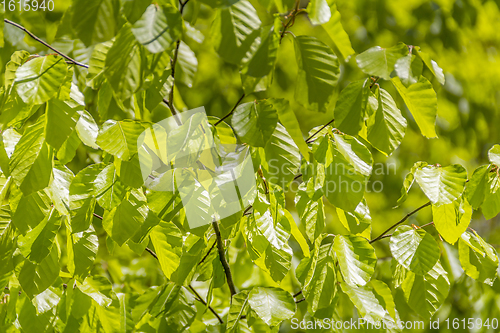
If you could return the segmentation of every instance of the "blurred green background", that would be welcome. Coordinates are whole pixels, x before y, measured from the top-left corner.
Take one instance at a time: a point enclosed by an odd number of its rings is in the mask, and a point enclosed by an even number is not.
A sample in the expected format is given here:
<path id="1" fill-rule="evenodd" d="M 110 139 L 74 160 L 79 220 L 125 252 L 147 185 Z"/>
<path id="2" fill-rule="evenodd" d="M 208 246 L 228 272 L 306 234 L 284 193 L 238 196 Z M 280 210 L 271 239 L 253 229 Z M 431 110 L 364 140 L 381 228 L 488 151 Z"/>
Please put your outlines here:
<path id="1" fill-rule="evenodd" d="M 400 194 L 403 178 L 416 161 L 426 161 L 430 164 L 446 165 L 459 163 L 465 166 L 470 176 L 477 166 L 488 163 L 487 152 L 493 144 L 499 143 L 500 117 L 500 2 L 473 0 L 408 0 L 402 1 L 380 0 L 337 0 L 337 7 L 342 16 L 342 23 L 350 38 L 354 49 L 358 54 L 373 46 L 390 47 L 399 42 L 419 46 L 443 68 L 447 81 L 443 87 L 433 78 L 433 84 L 438 96 L 437 139 L 427 139 L 423 137 L 400 98 L 397 102 L 409 124 L 403 143 L 389 158 L 373 150 L 375 162 L 382 164 L 375 168 L 371 182 L 382 181 L 383 187 L 380 193 L 367 193 L 366 197 L 372 216 L 372 237 L 376 236 L 410 211 L 427 201 L 416 184 L 410 192 L 409 199 L 399 208 L 393 209 Z M 215 11 L 203 1 L 191 0 L 185 11 L 185 17 L 202 34 L 192 33 L 186 41 L 198 58 L 198 69 L 192 86 L 180 86 L 175 97 L 184 102 L 184 110 L 204 106 L 208 114 L 221 117 L 230 111 L 243 92 L 238 67 L 221 61 L 213 48 L 210 31 Z M 496 282 L 493 288 L 476 282 L 462 274 L 460 263 L 451 261 L 447 263 L 453 282 L 447 301 L 434 316 L 442 321 L 448 318 L 500 318 L 500 282 Z M 91 51 L 80 42 L 74 40 L 65 13 L 70 4 L 68 0 L 54 0 L 56 10 L 43 12 L 6 13 L 6 17 L 21 24 L 47 42 L 81 62 L 88 63 Z M 146 255 L 139 258 L 124 246 L 110 255 L 104 244 L 100 247 L 101 265 L 95 267 L 95 272 L 107 275 L 118 288 L 137 291 L 162 282 L 163 276 L 156 261 Z M 291 38 L 286 36 L 279 51 L 278 62 L 271 89 L 266 92 L 246 96 L 244 101 L 273 97 L 285 97 L 293 102 L 294 85 L 297 69 Z M 0 51 L 0 68 L 4 68 L 14 51 L 23 49 L 33 53 L 48 53 L 44 47 L 14 27 L 5 24 L 5 45 Z M 254 285 L 273 285 L 272 281 L 255 270 L 245 251 L 235 247 L 231 259 L 235 264 L 235 281 L 241 288 Z M 470 226 L 496 248 L 500 248 L 500 217 L 487 221 L 477 211 Z M 311 113 L 296 103 L 292 104 L 305 136 L 314 127 L 324 124 L 333 118 L 333 108 L 325 114 Z M 391 265 L 388 241 L 377 242 L 376 248 L 379 259 L 376 277 L 389 282 L 391 278 Z M 299 15 L 291 31 L 296 35 L 315 35 L 333 47 L 333 43 L 320 28 L 311 25 L 305 15 Z M 350 82 L 366 76 L 357 67 L 354 55 L 343 65 L 337 93 Z M 345 233 L 333 207 L 326 201 L 327 209 L 327 233 Z M 69 166 L 74 170 L 79 170 L 96 158 L 82 146 Z M 420 320 L 405 304 L 401 291 L 396 291 L 396 300 L 402 320 Z M 411 218 L 409 222 L 419 225 L 431 222 L 431 210 L 426 208 Z M 351 318 L 354 310 L 348 299 L 341 298 L 338 310 L 344 318 Z M 80 86 L 90 104 L 90 112 L 99 119 L 92 101 L 96 96 L 81 80 Z M 269 24 L 273 14 L 260 10 L 261 20 Z M 252 4 L 259 10 L 266 6 L 266 0 L 251 0 Z M 382 82 L 381 86 L 396 97 L 395 90 L 389 82 Z M 443 253 L 455 253 L 457 248 L 441 243 Z M 283 283 L 291 290 L 298 285 L 288 276 Z M 165 114 L 154 114 L 151 120 L 161 120 Z M 117 113 L 113 116 L 119 119 L 132 116 Z M 289 323 L 285 323 L 281 331 L 290 331 Z M 302 303 L 298 307 L 303 314 L 307 307 Z M 482 328 L 481 332 L 494 332 L 499 330 Z M 293 195 L 289 194 L 288 200 L 293 203 Z M 308 5 L 305 0 L 300 7 Z M 289 7 L 294 3 L 287 0 Z"/>

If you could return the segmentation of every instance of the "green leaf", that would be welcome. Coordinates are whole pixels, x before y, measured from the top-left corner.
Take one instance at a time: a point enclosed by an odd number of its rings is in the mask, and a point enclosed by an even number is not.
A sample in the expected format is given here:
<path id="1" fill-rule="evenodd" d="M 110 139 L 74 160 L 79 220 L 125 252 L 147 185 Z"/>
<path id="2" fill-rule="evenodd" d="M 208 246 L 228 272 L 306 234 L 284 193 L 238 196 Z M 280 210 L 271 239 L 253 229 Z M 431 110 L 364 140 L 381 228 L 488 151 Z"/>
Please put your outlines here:
<path id="1" fill-rule="evenodd" d="M 396 61 L 395 68 L 396 75 L 400 78 L 404 86 L 408 87 L 412 84 L 417 83 L 418 79 L 422 73 L 423 65 L 422 61 L 414 55 L 409 54 L 405 56 L 400 58 Z"/>
<path id="2" fill-rule="evenodd" d="M 494 164 L 498 167 L 500 167 L 500 145 L 496 144 L 498 145 L 494 145 L 488 152 L 488 155 L 490 162 Z"/>
<path id="3" fill-rule="evenodd" d="M 403 85 L 398 77 L 392 78 L 392 82 L 403 99 L 407 107 L 413 116 L 423 135 L 428 138 L 433 138 L 437 137 L 435 130 L 435 124 L 437 112 L 437 96 L 430 82 L 424 77 L 421 75 L 417 83 L 413 84 L 408 88 Z"/>
<path id="4" fill-rule="evenodd" d="M 295 55 L 299 68 L 299 75 L 296 87 L 295 95 L 297 102 L 303 105 L 308 109 L 319 112 L 326 112 L 334 92 L 340 74 L 339 63 L 337 58 L 328 46 L 316 38 L 311 36 L 297 36 L 294 40 Z"/>
<path id="5" fill-rule="evenodd" d="M 401 197 L 398 199 L 396 207 L 400 206 L 406 199 L 409 191 L 415 180 L 415 173 L 419 168 L 429 165 L 425 162 L 417 162 L 411 167 L 410 172 L 406 175 L 403 183 L 403 187 L 401 189 Z"/>
<path id="6" fill-rule="evenodd" d="M 377 261 L 374 249 L 365 238 L 359 236 L 349 235 L 348 236 L 336 235 L 334 242 L 334 248 L 345 283 L 352 285 L 358 285 L 363 286 L 367 284 L 373 275 Z"/>
<path id="7" fill-rule="evenodd" d="M 51 286 L 59 275 L 60 268 L 59 265 L 59 250 L 57 246 L 53 246 L 50 254 L 43 259 L 38 265 L 26 260 L 22 263 L 22 267 L 18 275 L 19 282 L 28 296 L 32 297 L 44 291 L 50 286 Z"/>
<path id="8" fill-rule="evenodd" d="M 24 257 L 34 263 L 40 263 L 50 252 L 55 240 L 55 238 L 61 224 L 61 218 L 57 212 L 53 208 L 43 221 L 25 235 L 18 236 L 18 244 L 19 248 Z"/>
<path id="9" fill-rule="evenodd" d="M 259 34 L 259 30 L 261 23 L 256 10 L 248 0 L 241 0 L 227 7 L 218 9 L 215 19 L 212 26 L 211 36 L 213 36 L 213 44 L 216 50 L 224 61 L 234 64 L 239 65 L 241 60 L 249 49 L 255 39 Z"/>
<path id="10" fill-rule="evenodd" d="M 161 268 L 167 279 L 171 278 L 172 274 L 176 271 L 179 266 L 182 253 L 183 235 L 177 226 L 171 222 L 160 222 L 160 224 L 152 229 L 150 236 L 152 242 L 160 264 Z"/>
<path id="11" fill-rule="evenodd" d="M 195 54 L 187 44 L 181 41 L 179 47 L 178 55 L 178 59 L 176 65 L 175 79 L 176 83 L 180 82 L 191 88 L 193 84 L 195 75 L 197 71 L 198 67 L 198 61 Z"/>
<path id="12" fill-rule="evenodd" d="M 315 242 L 315 248 L 310 258 L 303 258 L 296 270 L 297 279 L 302 283 L 302 291 L 307 302 L 309 311 L 313 314 L 318 310 L 330 307 L 336 300 L 335 298 L 337 294 L 335 261 L 334 260 L 333 241 L 327 244 L 321 245 L 321 241 L 325 238 L 320 236 Z"/>
<path id="13" fill-rule="evenodd" d="M 440 255 L 439 247 L 434 238 L 423 229 L 413 229 L 412 227 L 403 225 L 398 227 L 390 239 L 390 248 L 394 258 L 405 268 L 419 275 L 425 274 L 431 270 L 439 259 Z"/>
<path id="14" fill-rule="evenodd" d="M 119 2 L 115 0 L 98 0 L 91 3 L 85 0 L 75 0 L 72 6 L 72 27 L 78 37 L 87 47 L 92 45 L 110 40 L 116 35 L 118 22 Z"/>
<path id="15" fill-rule="evenodd" d="M 247 55 L 243 60 L 243 64 L 241 72 L 243 75 L 247 75 L 254 78 L 261 78 L 269 74 L 273 69 L 276 63 L 280 38 L 279 29 L 277 29 L 277 23 L 275 18 L 275 24 L 268 29 L 262 29 L 261 36 L 255 40 L 249 52 L 251 55 Z"/>
<path id="16" fill-rule="evenodd" d="M 484 165 L 477 168 L 474 172 L 471 178 L 467 184 L 466 183 L 465 195 L 470 203 L 474 209 L 478 209 L 483 203 L 485 198 L 489 191 L 488 181 L 488 177 L 490 170 L 490 165 Z"/>
<path id="17" fill-rule="evenodd" d="M 284 209 L 284 211 L 286 218 L 287 218 L 290 225 L 291 234 L 299 245 L 305 257 L 309 257 L 310 253 L 309 246 L 306 240 L 300 231 L 296 223 L 291 214 L 288 210 Z"/>
<path id="18" fill-rule="evenodd" d="M 248 295 L 248 302 L 250 306 L 267 325 L 271 327 L 279 325 L 284 320 L 290 319 L 295 314 L 296 306 L 293 298 L 291 294 L 279 288 L 254 287 Z"/>
<path id="19" fill-rule="evenodd" d="M 301 130 L 300 125 L 295 114 L 293 110 L 290 106 L 288 101 L 284 99 L 268 99 L 267 102 L 271 103 L 276 110 L 278 114 L 279 122 L 284 126 L 286 130 L 292 138 L 299 149 L 301 154 L 303 158 L 309 161 L 310 150 L 304 138 Z"/>
<path id="20" fill-rule="evenodd" d="M 134 235 L 144 222 L 146 218 L 148 210 L 146 203 L 146 199 L 142 193 L 137 190 L 133 190 L 127 199 L 123 200 L 121 204 L 110 211 L 106 211 L 103 218 L 103 227 L 111 238 L 121 246 L 125 242 Z"/>
<path id="21" fill-rule="evenodd" d="M 14 268 L 13 263 L 13 254 L 15 250 L 16 246 L 15 244 L 16 240 L 15 235 L 15 229 L 13 225 L 9 225 L 0 235 L 0 285 L 3 286 L 7 285 L 9 280 L 13 273 Z"/>
<path id="22" fill-rule="evenodd" d="M 99 128 L 96 123 L 92 116 L 86 110 L 78 112 L 80 113 L 80 117 L 76 125 L 76 130 L 81 141 L 86 145 L 94 149 L 99 149 L 99 147 L 96 143 L 98 135 Z"/>
<path id="23" fill-rule="evenodd" d="M 229 333 L 235 332 L 239 332 L 240 324 L 241 317 L 248 311 L 248 297 L 249 291 L 245 290 L 238 293 L 232 297 L 232 301 L 229 310 L 227 319 L 226 332 Z"/>
<path id="24" fill-rule="evenodd" d="M 151 3 L 151 0 L 140 1 L 134 0 L 120 0 L 122 8 L 121 9 L 123 13 L 126 17 L 129 22 L 134 23 L 141 18 L 141 17 Z"/>
<path id="25" fill-rule="evenodd" d="M 408 271 L 405 279 L 402 284 L 405 298 L 408 304 L 412 309 L 426 320 L 429 320 L 433 315 L 441 306 L 444 302 L 448 294 L 450 286 L 450 283 L 446 272 L 438 261 L 430 271 L 424 275 L 418 275 Z"/>
<path id="26" fill-rule="evenodd" d="M 21 233 L 25 234 L 29 231 L 37 226 L 49 213 L 51 209 L 51 200 L 45 189 L 44 191 L 35 192 L 27 196 L 23 196 L 20 200 L 16 208 L 12 218 L 12 221 L 16 227 Z"/>
<path id="27" fill-rule="evenodd" d="M 434 224 L 438 232 L 445 240 L 451 244 L 454 244 L 467 229 L 472 217 L 473 210 L 470 204 L 465 200 L 449 203 L 438 206 L 432 206 L 432 211 Z"/>
<path id="28" fill-rule="evenodd" d="M 371 225 L 372 219 L 370 215 L 370 212 L 365 199 L 363 199 L 358 205 L 353 212 L 346 212 L 339 208 L 336 209 L 339 219 L 344 227 L 353 235 L 358 235 L 367 239 L 370 239 L 371 235 Z"/>
<path id="29" fill-rule="evenodd" d="M 120 31 L 115 41 L 109 50 L 106 56 L 105 67 L 105 75 L 114 91 L 114 96 L 118 102 L 122 102 L 129 98 L 142 87 L 144 79 L 145 65 L 145 53 L 143 48 L 136 40 L 128 24 L 126 24 Z M 117 59 L 123 59 L 118 62 Z"/>
<path id="30" fill-rule="evenodd" d="M 363 126 L 367 102 L 368 98 L 369 88 L 367 84 L 367 80 L 360 80 L 351 83 L 341 91 L 340 95 L 336 103 L 334 111 L 335 124 L 339 130 L 347 134 L 353 135 L 357 135 Z"/>
<path id="31" fill-rule="evenodd" d="M 444 167 L 438 166 L 420 166 L 415 172 L 415 179 L 425 194 L 434 205 L 448 204 L 458 199 L 463 193 L 467 179 L 467 172 L 461 165 L 455 164 Z"/>
<path id="32" fill-rule="evenodd" d="M 68 270 L 78 281 L 83 282 L 90 272 L 93 266 L 98 253 L 99 241 L 93 227 L 91 226 L 87 230 L 71 234 L 68 235 L 67 243 L 68 255 Z"/>
<path id="33" fill-rule="evenodd" d="M 266 165 L 263 166 L 264 175 L 268 181 L 281 187 L 284 188 L 292 181 L 300 166 L 300 153 L 297 146 L 284 127 L 278 123 L 271 137 L 264 148 L 266 161 Z"/>
<path id="34" fill-rule="evenodd" d="M 333 134 L 333 141 L 328 135 L 319 145 L 324 147 L 318 147 L 315 156 L 318 162 L 325 164 L 325 183 L 323 187 L 323 191 L 328 200 L 337 207 L 343 210 L 351 212 L 355 209 L 362 200 L 367 179 L 371 173 L 373 161 L 371 154 L 367 148 L 355 138 L 347 135 Z M 325 150 L 326 156 L 320 156 Z"/>
<path id="35" fill-rule="evenodd" d="M 312 243 L 319 237 L 325 226 L 325 218 L 324 205 L 322 199 L 322 194 L 314 196 L 311 197 L 306 190 L 306 183 L 302 183 L 299 187 L 295 200 L 296 209 L 302 224 L 303 224 L 308 238 Z M 314 180 L 308 180 L 307 184 L 312 183 Z"/>
<path id="36" fill-rule="evenodd" d="M 349 36 L 344 29 L 341 22 L 341 15 L 337 9 L 336 4 L 331 4 L 330 7 L 331 17 L 329 21 L 323 25 L 324 28 L 329 35 L 335 46 L 338 50 L 345 61 L 347 61 L 349 57 L 356 52 L 353 50 Z"/>
<path id="37" fill-rule="evenodd" d="M 26 51 L 15 51 L 11 56 L 10 61 L 6 64 L 5 71 L 5 88 L 8 93 L 11 87 L 14 83 L 16 76 L 16 72 L 19 67 L 30 57 L 30 53 Z M 0 40 L 4 39 L 0 37 Z M 3 28 L 2 31 L 3 33 Z"/>
<path id="38" fill-rule="evenodd" d="M 112 302 L 112 298 L 116 297 L 112 288 L 113 288 L 111 284 L 107 278 L 103 276 L 96 275 L 87 277 L 83 282 L 76 281 L 76 286 L 81 292 L 90 297 L 96 302 L 99 306 L 104 307 L 110 306 Z"/>
<path id="39" fill-rule="evenodd" d="M 89 62 L 89 66 L 88 73 L 86 79 L 86 84 L 94 89 L 98 89 L 102 84 L 104 79 L 104 75 L 105 63 L 107 54 L 113 43 L 112 41 L 107 41 L 109 42 L 102 43 L 95 46 L 92 52 Z"/>
<path id="40" fill-rule="evenodd" d="M 59 150 L 64 143 L 71 135 L 75 128 L 80 116 L 75 109 L 71 108 L 69 105 L 62 101 L 57 99 L 51 99 L 47 104 L 45 134 L 46 142 L 57 150 Z"/>
<path id="41" fill-rule="evenodd" d="M 68 71 L 68 67 L 62 57 L 53 55 L 48 55 L 43 57 L 37 57 L 25 63 L 17 69 L 15 81 L 16 91 L 23 101 L 28 105 L 45 103 L 55 95 L 61 86 Z"/>
<path id="42" fill-rule="evenodd" d="M 440 84 L 444 85 L 445 81 L 445 77 L 443 73 L 443 71 L 434 60 L 432 60 L 428 54 L 421 51 L 420 52 L 420 47 L 416 46 L 412 47 L 417 51 L 416 53 L 429 69 L 433 74 L 436 78 Z"/>
<path id="43" fill-rule="evenodd" d="M 484 203 L 482 204 L 482 208 L 483 214 L 486 219 L 491 219 L 495 217 L 500 211 L 500 177 L 497 172 L 490 172 L 488 175 L 488 188 L 489 190 L 485 197 Z"/>
<path id="44" fill-rule="evenodd" d="M 95 142 L 106 152 L 123 160 L 129 160 L 133 155 L 137 153 L 137 141 L 140 135 L 145 129 L 140 122 L 127 120 L 121 121 L 108 120 L 103 125 Z"/>
<path id="45" fill-rule="evenodd" d="M 408 54 L 408 49 L 406 45 L 402 43 L 400 43 L 390 48 L 384 48 L 377 46 L 371 48 L 360 54 L 356 57 L 356 61 L 359 68 L 366 74 L 380 77 L 389 81 L 391 73 L 394 69 L 395 64 L 398 59 Z"/>
<path id="46" fill-rule="evenodd" d="M 391 153 L 399 147 L 404 137 L 407 124 L 406 119 L 402 116 L 401 111 L 397 108 L 396 104 L 390 94 L 383 89 L 379 89 L 378 102 L 378 107 L 374 116 L 373 123 L 368 126 L 368 140 L 373 146 L 386 155 L 391 155 Z"/>
<path id="47" fill-rule="evenodd" d="M 142 16 L 132 27 L 132 32 L 136 38 L 146 49 L 152 53 L 158 53 L 166 51 L 172 48 L 174 43 L 179 37 L 182 31 L 182 21 L 181 16 L 178 10 L 171 6 L 160 6 L 156 4 L 151 4 L 146 10 Z"/>
<path id="48" fill-rule="evenodd" d="M 467 275 L 476 280 L 492 286 L 497 277 L 497 273 L 499 262 L 497 254 L 494 248 L 483 240 L 475 231 L 472 233 L 468 232 L 463 233 L 459 241 L 459 259 L 462 267 Z"/>
<path id="49" fill-rule="evenodd" d="M 394 301 L 389 287 L 382 281 L 375 280 L 364 286 L 350 286 L 342 281 L 341 285 L 342 291 L 347 295 L 359 312 L 360 316 L 364 318 L 368 323 L 376 324 L 382 321 L 388 326 L 396 327 L 399 318 L 397 313 L 395 310 Z"/>
<path id="50" fill-rule="evenodd" d="M 313 0 L 309 2 L 309 3 L 306 9 L 310 20 L 313 25 L 319 25 L 327 23 L 330 20 L 331 14 L 329 6 L 326 0 Z"/>
<path id="51" fill-rule="evenodd" d="M 278 115 L 273 105 L 265 101 L 259 102 L 251 102 L 242 104 L 238 106 L 233 114 L 231 122 L 235 132 L 242 141 L 254 147 L 265 147 L 267 142 L 270 140 L 276 127 L 278 119 Z"/>
<path id="52" fill-rule="evenodd" d="M 25 196 L 44 188 L 48 185 L 51 177 L 53 160 L 53 150 L 44 141 L 44 118 L 42 117 L 37 123 L 27 128 L 16 147 L 10 161 L 10 165 L 11 175 L 15 182 L 21 189 Z"/>
<path id="53" fill-rule="evenodd" d="M 111 210 L 120 204 L 125 196 L 126 192 L 126 186 L 122 183 L 118 177 L 116 168 L 112 163 L 103 170 L 99 174 L 96 179 L 95 184 L 95 192 L 97 200 L 100 206 L 106 210 Z"/>
<path id="54" fill-rule="evenodd" d="M 107 164 L 101 163 L 97 164 L 94 164 L 80 171 L 73 179 L 69 188 L 69 205 L 71 216 L 71 227 L 73 233 L 87 230 L 93 218 L 96 199 L 96 181 L 99 175 L 105 168 Z"/>

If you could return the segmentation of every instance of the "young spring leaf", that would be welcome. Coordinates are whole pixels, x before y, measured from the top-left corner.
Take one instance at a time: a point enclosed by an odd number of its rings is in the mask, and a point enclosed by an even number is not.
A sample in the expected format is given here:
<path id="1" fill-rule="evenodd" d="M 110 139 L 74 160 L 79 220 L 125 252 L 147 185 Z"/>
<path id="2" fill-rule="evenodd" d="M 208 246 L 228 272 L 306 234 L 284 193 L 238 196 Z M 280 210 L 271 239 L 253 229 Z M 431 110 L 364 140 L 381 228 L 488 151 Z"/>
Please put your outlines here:
<path id="1" fill-rule="evenodd" d="M 390 240 L 390 249 L 395 259 L 405 268 L 419 275 L 425 274 L 431 270 L 439 259 L 440 255 L 439 246 L 433 237 L 423 229 L 418 229 L 416 230 L 409 226 L 404 225 L 397 228 Z"/>

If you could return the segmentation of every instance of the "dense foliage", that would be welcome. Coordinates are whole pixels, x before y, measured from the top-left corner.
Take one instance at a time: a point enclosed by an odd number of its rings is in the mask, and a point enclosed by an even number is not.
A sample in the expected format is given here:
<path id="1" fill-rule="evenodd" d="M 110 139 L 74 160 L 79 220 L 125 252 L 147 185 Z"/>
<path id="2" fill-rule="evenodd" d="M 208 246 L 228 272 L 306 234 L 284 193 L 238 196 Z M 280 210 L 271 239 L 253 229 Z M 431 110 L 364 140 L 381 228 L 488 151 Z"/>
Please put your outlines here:
<path id="1" fill-rule="evenodd" d="M 499 133 L 500 61 L 500 11 L 496 1 L 448 0 L 433 1 L 217 0 L 54 0 L 54 10 L 21 11 L 0 7 L 0 127 L 0 212 L 0 332 L 262 332 L 297 331 L 294 321 L 365 319 L 364 330 L 378 323 L 383 331 L 406 331 L 401 322 L 425 321 L 427 331 L 430 319 L 465 319 L 481 319 L 481 327 L 474 321 L 476 331 L 497 331 L 492 319 L 499 316 L 500 297 L 497 216 L 500 211 L 500 156 Z M 217 182 L 195 182 L 198 194 L 186 203 L 179 183 L 170 193 L 145 187 L 139 135 L 167 117 L 175 116 L 180 129 L 165 134 L 170 155 L 193 148 L 189 143 L 196 127 L 182 115 L 203 106 L 209 116 L 209 131 L 222 157 L 222 144 L 241 143 L 251 151 L 256 185 L 252 198 L 241 198 L 241 212 L 212 222 L 211 203 Z M 188 214 L 196 214 L 207 223 L 196 228 L 188 222 Z M 184 167 L 196 177 L 213 176 L 209 171 Z"/>

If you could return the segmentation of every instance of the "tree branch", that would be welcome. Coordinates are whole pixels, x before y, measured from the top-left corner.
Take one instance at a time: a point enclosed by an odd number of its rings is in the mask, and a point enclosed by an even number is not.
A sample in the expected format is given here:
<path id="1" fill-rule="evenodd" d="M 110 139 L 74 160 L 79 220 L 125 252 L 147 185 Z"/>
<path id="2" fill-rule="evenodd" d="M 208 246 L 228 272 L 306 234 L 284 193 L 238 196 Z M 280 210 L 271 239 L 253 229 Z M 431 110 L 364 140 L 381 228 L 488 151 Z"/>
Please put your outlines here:
<path id="1" fill-rule="evenodd" d="M 312 138 L 313 138 L 325 128 L 329 125 L 334 122 L 334 119 L 333 119 L 330 121 L 319 129 L 319 130 L 312 134 L 310 137 L 306 139 L 306 143 L 310 143 Z"/>
<path id="2" fill-rule="evenodd" d="M 222 319 L 209 304 L 208 306 L 207 304 L 195 289 L 190 285 L 189 284 L 189 288 L 196 297 L 196 299 L 209 309 L 217 318 L 220 324 L 223 324 L 224 322 Z"/>
<path id="3" fill-rule="evenodd" d="M 233 114 L 235 110 L 241 102 L 245 96 L 245 93 L 243 93 L 243 94 L 234 106 L 231 111 L 222 118 L 215 123 L 214 126 L 216 126 L 223 122 L 224 120 Z"/>
<path id="4" fill-rule="evenodd" d="M 223 243 L 220 232 L 220 231 L 217 220 L 212 223 L 214 229 L 217 241 L 217 246 L 219 254 L 219 257 L 225 272 L 226 277 L 231 294 L 231 299 L 236 294 L 236 290 L 232 277 L 229 264 L 225 255 L 225 252 Z"/>
<path id="5" fill-rule="evenodd" d="M 220 317 L 210 305 L 207 305 L 207 304 L 203 299 L 190 284 L 189 286 L 188 286 L 193 293 L 197 298 L 197 300 L 201 302 L 204 305 L 208 307 L 211 312 L 215 315 L 221 324 L 223 324 L 223 320 Z M 154 258 L 158 260 L 158 257 L 156 253 L 150 249 L 146 247 L 146 251 L 151 254 Z"/>
<path id="6" fill-rule="evenodd" d="M 7 19 L 4 19 L 4 22 L 13 26 L 23 31 L 29 35 L 32 38 L 45 46 L 61 56 L 66 59 L 73 64 L 74 64 L 81 67 L 88 68 L 89 68 L 89 66 L 85 64 L 79 62 L 66 55 L 48 44 L 39 38 L 22 26 L 18 24 Z"/>
<path id="7" fill-rule="evenodd" d="M 212 245 L 208 252 L 206 254 L 201 260 L 198 264 L 199 265 L 203 263 L 210 254 L 213 249 L 215 246 L 217 242 L 216 240 Z"/>
<path id="8" fill-rule="evenodd" d="M 383 238 L 385 238 L 388 236 L 385 236 L 388 232 L 399 225 L 403 223 L 411 216 L 416 213 L 420 210 L 426 207 L 431 205 L 431 203 L 430 201 L 419 207 L 413 211 L 407 214 L 399 221 L 393 225 L 385 231 L 380 235 L 374 239 L 369 242 L 370 244 Z"/>

